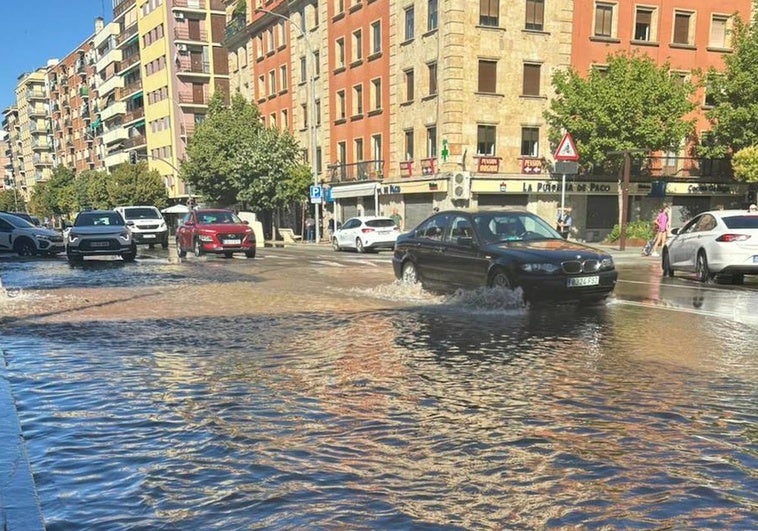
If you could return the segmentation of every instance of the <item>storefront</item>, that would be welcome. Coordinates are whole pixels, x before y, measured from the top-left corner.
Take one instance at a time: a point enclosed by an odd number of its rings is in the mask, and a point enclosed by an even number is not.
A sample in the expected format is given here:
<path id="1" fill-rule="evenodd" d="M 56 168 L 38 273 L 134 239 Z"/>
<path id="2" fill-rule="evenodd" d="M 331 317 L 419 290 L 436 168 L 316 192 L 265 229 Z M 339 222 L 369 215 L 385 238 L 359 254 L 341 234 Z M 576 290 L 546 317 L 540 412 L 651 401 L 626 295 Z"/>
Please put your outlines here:
<path id="1" fill-rule="evenodd" d="M 341 223 L 350 218 L 360 215 L 376 215 L 378 209 L 377 192 L 378 182 L 362 182 L 362 183 L 334 186 L 331 189 L 331 197 L 334 202 L 334 210 L 333 214 L 337 221 Z"/>

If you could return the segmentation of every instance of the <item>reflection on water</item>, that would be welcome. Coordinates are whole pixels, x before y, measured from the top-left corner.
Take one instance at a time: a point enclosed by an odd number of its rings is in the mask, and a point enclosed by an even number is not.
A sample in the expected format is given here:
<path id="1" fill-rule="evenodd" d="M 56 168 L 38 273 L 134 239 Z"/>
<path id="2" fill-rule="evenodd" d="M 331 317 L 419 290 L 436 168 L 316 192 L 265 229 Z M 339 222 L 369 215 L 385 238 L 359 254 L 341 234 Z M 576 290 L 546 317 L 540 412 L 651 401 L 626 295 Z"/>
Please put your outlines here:
<path id="1" fill-rule="evenodd" d="M 409 292 L 406 308 L 378 311 L 349 311 L 195 319 L 27 326 L 6 330 L 2 344 L 48 529 L 367 528 L 373 529 L 602 527 L 755 528 L 758 524 L 755 501 L 756 435 L 755 420 L 758 377 L 755 331 L 723 321 L 718 332 L 703 330 L 695 316 L 682 314 L 675 328 L 667 327 L 663 312 L 613 304 L 585 310 L 578 307 L 478 309 L 465 298 L 446 300 Z M 640 327 L 651 329 L 661 343 L 640 342 Z"/>

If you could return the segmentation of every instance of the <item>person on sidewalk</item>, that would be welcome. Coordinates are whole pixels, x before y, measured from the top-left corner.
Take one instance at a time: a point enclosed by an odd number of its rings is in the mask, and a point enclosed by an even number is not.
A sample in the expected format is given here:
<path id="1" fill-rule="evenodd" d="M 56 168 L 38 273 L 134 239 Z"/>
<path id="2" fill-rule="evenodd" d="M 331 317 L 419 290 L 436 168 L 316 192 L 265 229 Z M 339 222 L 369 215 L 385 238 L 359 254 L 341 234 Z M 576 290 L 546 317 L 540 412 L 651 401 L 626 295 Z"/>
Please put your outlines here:
<path id="1" fill-rule="evenodd" d="M 665 202 L 659 210 L 654 222 L 655 240 L 651 251 L 650 256 L 656 257 L 660 256 L 657 251 L 660 245 L 661 249 L 666 242 L 669 225 L 669 215 L 668 206 Z"/>
<path id="2" fill-rule="evenodd" d="M 305 219 L 306 239 L 307 242 L 315 242 L 315 221 L 313 217 L 309 216 Z"/>
<path id="3" fill-rule="evenodd" d="M 573 219 L 571 215 L 571 207 L 566 207 L 563 209 L 559 209 L 559 214 L 557 220 L 557 229 L 560 233 L 563 238 L 567 240 L 570 234 L 573 223 Z"/>

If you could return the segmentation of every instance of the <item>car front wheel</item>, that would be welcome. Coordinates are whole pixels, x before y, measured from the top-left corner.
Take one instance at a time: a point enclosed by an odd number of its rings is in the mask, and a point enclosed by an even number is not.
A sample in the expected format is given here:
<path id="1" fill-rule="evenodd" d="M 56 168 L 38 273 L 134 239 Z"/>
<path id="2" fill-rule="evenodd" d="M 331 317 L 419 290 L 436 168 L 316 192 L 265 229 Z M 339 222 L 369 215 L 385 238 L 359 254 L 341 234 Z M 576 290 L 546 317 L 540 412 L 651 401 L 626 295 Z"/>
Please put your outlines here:
<path id="1" fill-rule="evenodd" d="M 255 258 L 256 254 L 256 249 L 257 248 L 253 247 L 250 249 L 245 251 L 245 254 L 246 258 L 251 259 Z"/>
<path id="2" fill-rule="evenodd" d="M 663 276 L 668 277 L 674 277 L 674 271 L 671 266 L 669 254 L 667 250 L 664 250 L 662 260 L 662 264 Z"/>
<path id="3" fill-rule="evenodd" d="M 187 252 L 182 247 L 178 238 L 176 240 L 176 246 L 177 254 L 179 258 L 183 258 L 186 256 Z"/>
<path id="4" fill-rule="evenodd" d="M 419 283 L 420 279 L 415 263 L 408 261 L 403 264 L 402 271 L 402 282 L 406 284 L 413 285 Z"/>
<path id="5" fill-rule="evenodd" d="M 34 256 L 36 253 L 36 248 L 34 244 L 30 239 L 23 238 L 16 241 L 14 245 L 14 251 L 20 256 Z"/>
<path id="6" fill-rule="evenodd" d="M 707 257 L 704 251 L 698 252 L 696 267 L 696 277 L 699 281 L 704 283 L 709 281 L 713 277 L 708 268 L 708 262 Z"/>
<path id="7" fill-rule="evenodd" d="M 195 239 L 194 241 L 193 250 L 195 257 L 199 257 L 203 255 L 203 251 L 200 240 L 199 239 Z"/>
<path id="8" fill-rule="evenodd" d="M 332 240 L 332 244 L 334 251 L 338 251 L 337 252 L 341 250 L 338 240 L 335 236 Z"/>
<path id="9" fill-rule="evenodd" d="M 513 289 L 513 286 L 507 274 L 502 270 L 497 270 L 491 275 L 489 283 L 489 287 L 494 288 L 498 288 Z"/>

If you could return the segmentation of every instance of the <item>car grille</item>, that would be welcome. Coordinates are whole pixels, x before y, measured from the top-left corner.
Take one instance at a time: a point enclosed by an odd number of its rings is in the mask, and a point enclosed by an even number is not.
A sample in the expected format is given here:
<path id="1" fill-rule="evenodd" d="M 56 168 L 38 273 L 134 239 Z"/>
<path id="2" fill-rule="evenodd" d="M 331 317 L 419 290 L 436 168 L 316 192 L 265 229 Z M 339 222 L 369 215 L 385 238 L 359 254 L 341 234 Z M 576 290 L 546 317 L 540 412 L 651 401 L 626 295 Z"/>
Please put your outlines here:
<path id="1" fill-rule="evenodd" d="M 105 240 L 101 239 L 102 240 L 86 240 L 82 241 L 79 248 L 86 251 L 89 250 L 101 251 L 104 250 L 116 250 L 120 249 L 120 245 L 117 240 L 113 239 L 109 239 Z"/>
<path id="2" fill-rule="evenodd" d="M 152 224 L 150 225 L 140 225 L 136 227 L 140 230 L 154 230 L 158 228 L 160 226 L 157 224 Z"/>
<path id="3" fill-rule="evenodd" d="M 573 260 L 562 262 L 561 266 L 564 273 L 569 274 L 590 273 L 599 271 L 601 263 L 599 260 L 591 259 L 582 261 L 580 260 Z"/>

